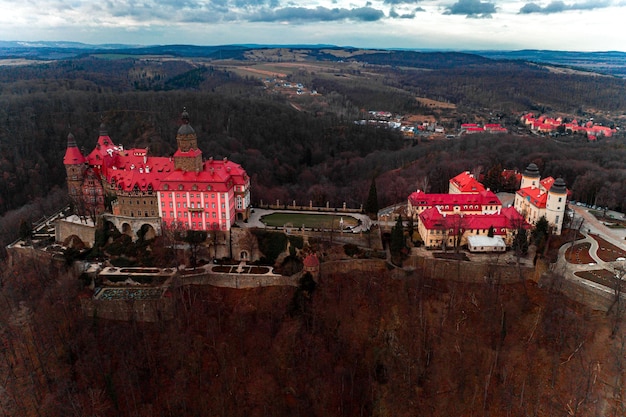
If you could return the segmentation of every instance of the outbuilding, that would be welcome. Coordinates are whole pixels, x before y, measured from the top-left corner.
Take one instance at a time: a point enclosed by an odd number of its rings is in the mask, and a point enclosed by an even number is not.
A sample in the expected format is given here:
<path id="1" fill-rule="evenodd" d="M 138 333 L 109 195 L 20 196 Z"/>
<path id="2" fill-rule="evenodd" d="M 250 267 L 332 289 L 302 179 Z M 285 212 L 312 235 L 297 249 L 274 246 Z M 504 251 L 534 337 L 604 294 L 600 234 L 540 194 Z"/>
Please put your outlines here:
<path id="1" fill-rule="evenodd" d="M 467 236 L 468 247 L 469 251 L 473 253 L 484 252 L 506 252 L 506 245 L 502 237 L 498 236 L 491 237 L 485 236 Z"/>

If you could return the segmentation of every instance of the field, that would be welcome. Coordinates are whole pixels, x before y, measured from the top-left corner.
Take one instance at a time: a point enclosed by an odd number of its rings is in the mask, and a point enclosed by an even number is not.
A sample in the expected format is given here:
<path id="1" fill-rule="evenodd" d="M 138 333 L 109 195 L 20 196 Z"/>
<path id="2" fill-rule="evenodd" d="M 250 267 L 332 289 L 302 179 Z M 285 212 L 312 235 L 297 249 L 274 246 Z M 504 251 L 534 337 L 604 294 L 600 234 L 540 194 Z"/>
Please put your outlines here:
<path id="1" fill-rule="evenodd" d="M 349 216 L 345 216 L 321 214 L 289 213 L 274 213 L 262 217 L 261 220 L 266 226 L 281 227 L 290 223 L 294 227 L 300 227 L 303 225 L 307 228 L 330 228 L 331 226 L 338 229 L 342 218 L 344 228 L 355 226 L 359 223 L 356 218 Z"/>

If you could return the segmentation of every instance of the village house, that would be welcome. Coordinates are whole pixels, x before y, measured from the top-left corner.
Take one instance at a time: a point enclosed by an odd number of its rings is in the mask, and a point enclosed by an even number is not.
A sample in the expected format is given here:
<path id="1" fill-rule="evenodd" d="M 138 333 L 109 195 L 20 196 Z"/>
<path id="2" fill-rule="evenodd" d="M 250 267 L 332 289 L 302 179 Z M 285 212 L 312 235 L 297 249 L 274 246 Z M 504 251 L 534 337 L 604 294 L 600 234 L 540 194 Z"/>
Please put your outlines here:
<path id="1" fill-rule="evenodd" d="M 594 141 L 599 137 L 611 137 L 616 130 L 606 126 L 597 125 L 591 120 L 581 125 L 575 118 L 570 122 L 564 123 L 562 117 L 552 118 L 543 115 L 536 117 L 533 113 L 528 113 L 521 116 L 520 120 L 533 132 L 542 133 L 550 133 L 557 132 L 560 127 L 563 131 L 571 134 L 576 133 L 586 135 L 589 141 Z"/>

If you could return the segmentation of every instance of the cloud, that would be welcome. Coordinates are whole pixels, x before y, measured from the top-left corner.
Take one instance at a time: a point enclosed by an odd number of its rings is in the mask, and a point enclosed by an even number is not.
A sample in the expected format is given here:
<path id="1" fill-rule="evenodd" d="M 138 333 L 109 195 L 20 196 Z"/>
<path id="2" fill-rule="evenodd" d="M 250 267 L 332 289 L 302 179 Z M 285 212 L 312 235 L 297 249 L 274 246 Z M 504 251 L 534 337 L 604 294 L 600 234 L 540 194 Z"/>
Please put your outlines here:
<path id="1" fill-rule="evenodd" d="M 415 13 L 419 11 L 425 11 L 420 6 L 413 11 L 414 12 L 408 13 L 399 14 L 396 10 L 392 8 L 389 12 L 389 17 L 392 18 L 407 19 L 411 19 L 415 18 Z"/>
<path id="2" fill-rule="evenodd" d="M 387 5 L 399 5 L 416 4 L 421 2 L 423 0 L 384 0 L 383 3 Z"/>
<path id="3" fill-rule="evenodd" d="M 539 13 L 546 14 L 557 13 L 574 10 L 591 10 L 605 8 L 611 6 L 610 2 L 606 0 L 592 1 L 588 1 L 577 3 L 567 4 L 560 0 L 556 0 L 543 7 L 533 2 L 525 4 L 519 11 L 519 14 L 524 14 Z"/>
<path id="4" fill-rule="evenodd" d="M 258 11 L 248 16 L 246 20 L 254 22 L 295 21 L 314 21 L 323 22 L 347 20 L 370 22 L 380 20 L 385 17 L 384 13 L 380 10 L 369 7 L 353 8 L 355 9 L 335 8 L 331 9 L 321 6 L 312 9 L 300 7 L 288 7 L 272 10 L 266 8 Z"/>
<path id="5" fill-rule="evenodd" d="M 453 15 L 466 15 L 467 17 L 484 18 L 491 18 L 491 15 L 496 12 L 495 4 L 487 1 L 485 2 L 478 0 L 459 0 L 454 5 L 449 6 L 444 14 Z"/>

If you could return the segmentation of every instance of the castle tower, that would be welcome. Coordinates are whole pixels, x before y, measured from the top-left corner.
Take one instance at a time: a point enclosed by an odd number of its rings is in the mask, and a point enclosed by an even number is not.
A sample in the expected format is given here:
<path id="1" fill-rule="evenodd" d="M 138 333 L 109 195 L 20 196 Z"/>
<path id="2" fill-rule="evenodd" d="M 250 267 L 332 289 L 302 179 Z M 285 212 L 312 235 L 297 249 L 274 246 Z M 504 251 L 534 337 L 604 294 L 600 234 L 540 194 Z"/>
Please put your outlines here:
<path id="1" fill-rule="evenodd" d="M 67 149 L 63 160 L 66 170 L 67 177 L 68 193 L 73 203 L 76 205 L 82 200 L 82 187 L 84 175 L 86 167 L 85 165 L 86 159 L 78 148 L 74 137 L 72 133 L 69 133 L 67 139 Z"/>
<path id="2" fill-rule="evenodd" d="M 520 187 L 521 189 L 530 187 L 535 188 L 539 187 L 540 179 L 540 175 L 539 170 L 536 164 L 530 163 L 523 173 L 522 176 L 521 183 Z"/>
<path id="3" fill-rule="evenodd" d="M 565 211 L 567 192 L 565 181 L 561 178 L 557 178 L 548 192 L 548 195 L 546 203 L 546 210 L 545 215 L 550 225 L 554 227 L 554 234 L 559 235 L 561 234 L 562 225 Z"/>
<path id="4" fill-rule="evenodd" d="M 176 137 L 178 148 L 174 155 L 174 160 L 175 168 L 185 171 L 193 171 L 197 172 L 201 171 L 203 167 L 202 158 L 202 152 L 198 149 L 197 140 L 197 136 L 194 130 L 189 124 L 189 115 L 185 108 L 181 116 L 183 122 L 178 131 Z"/>

